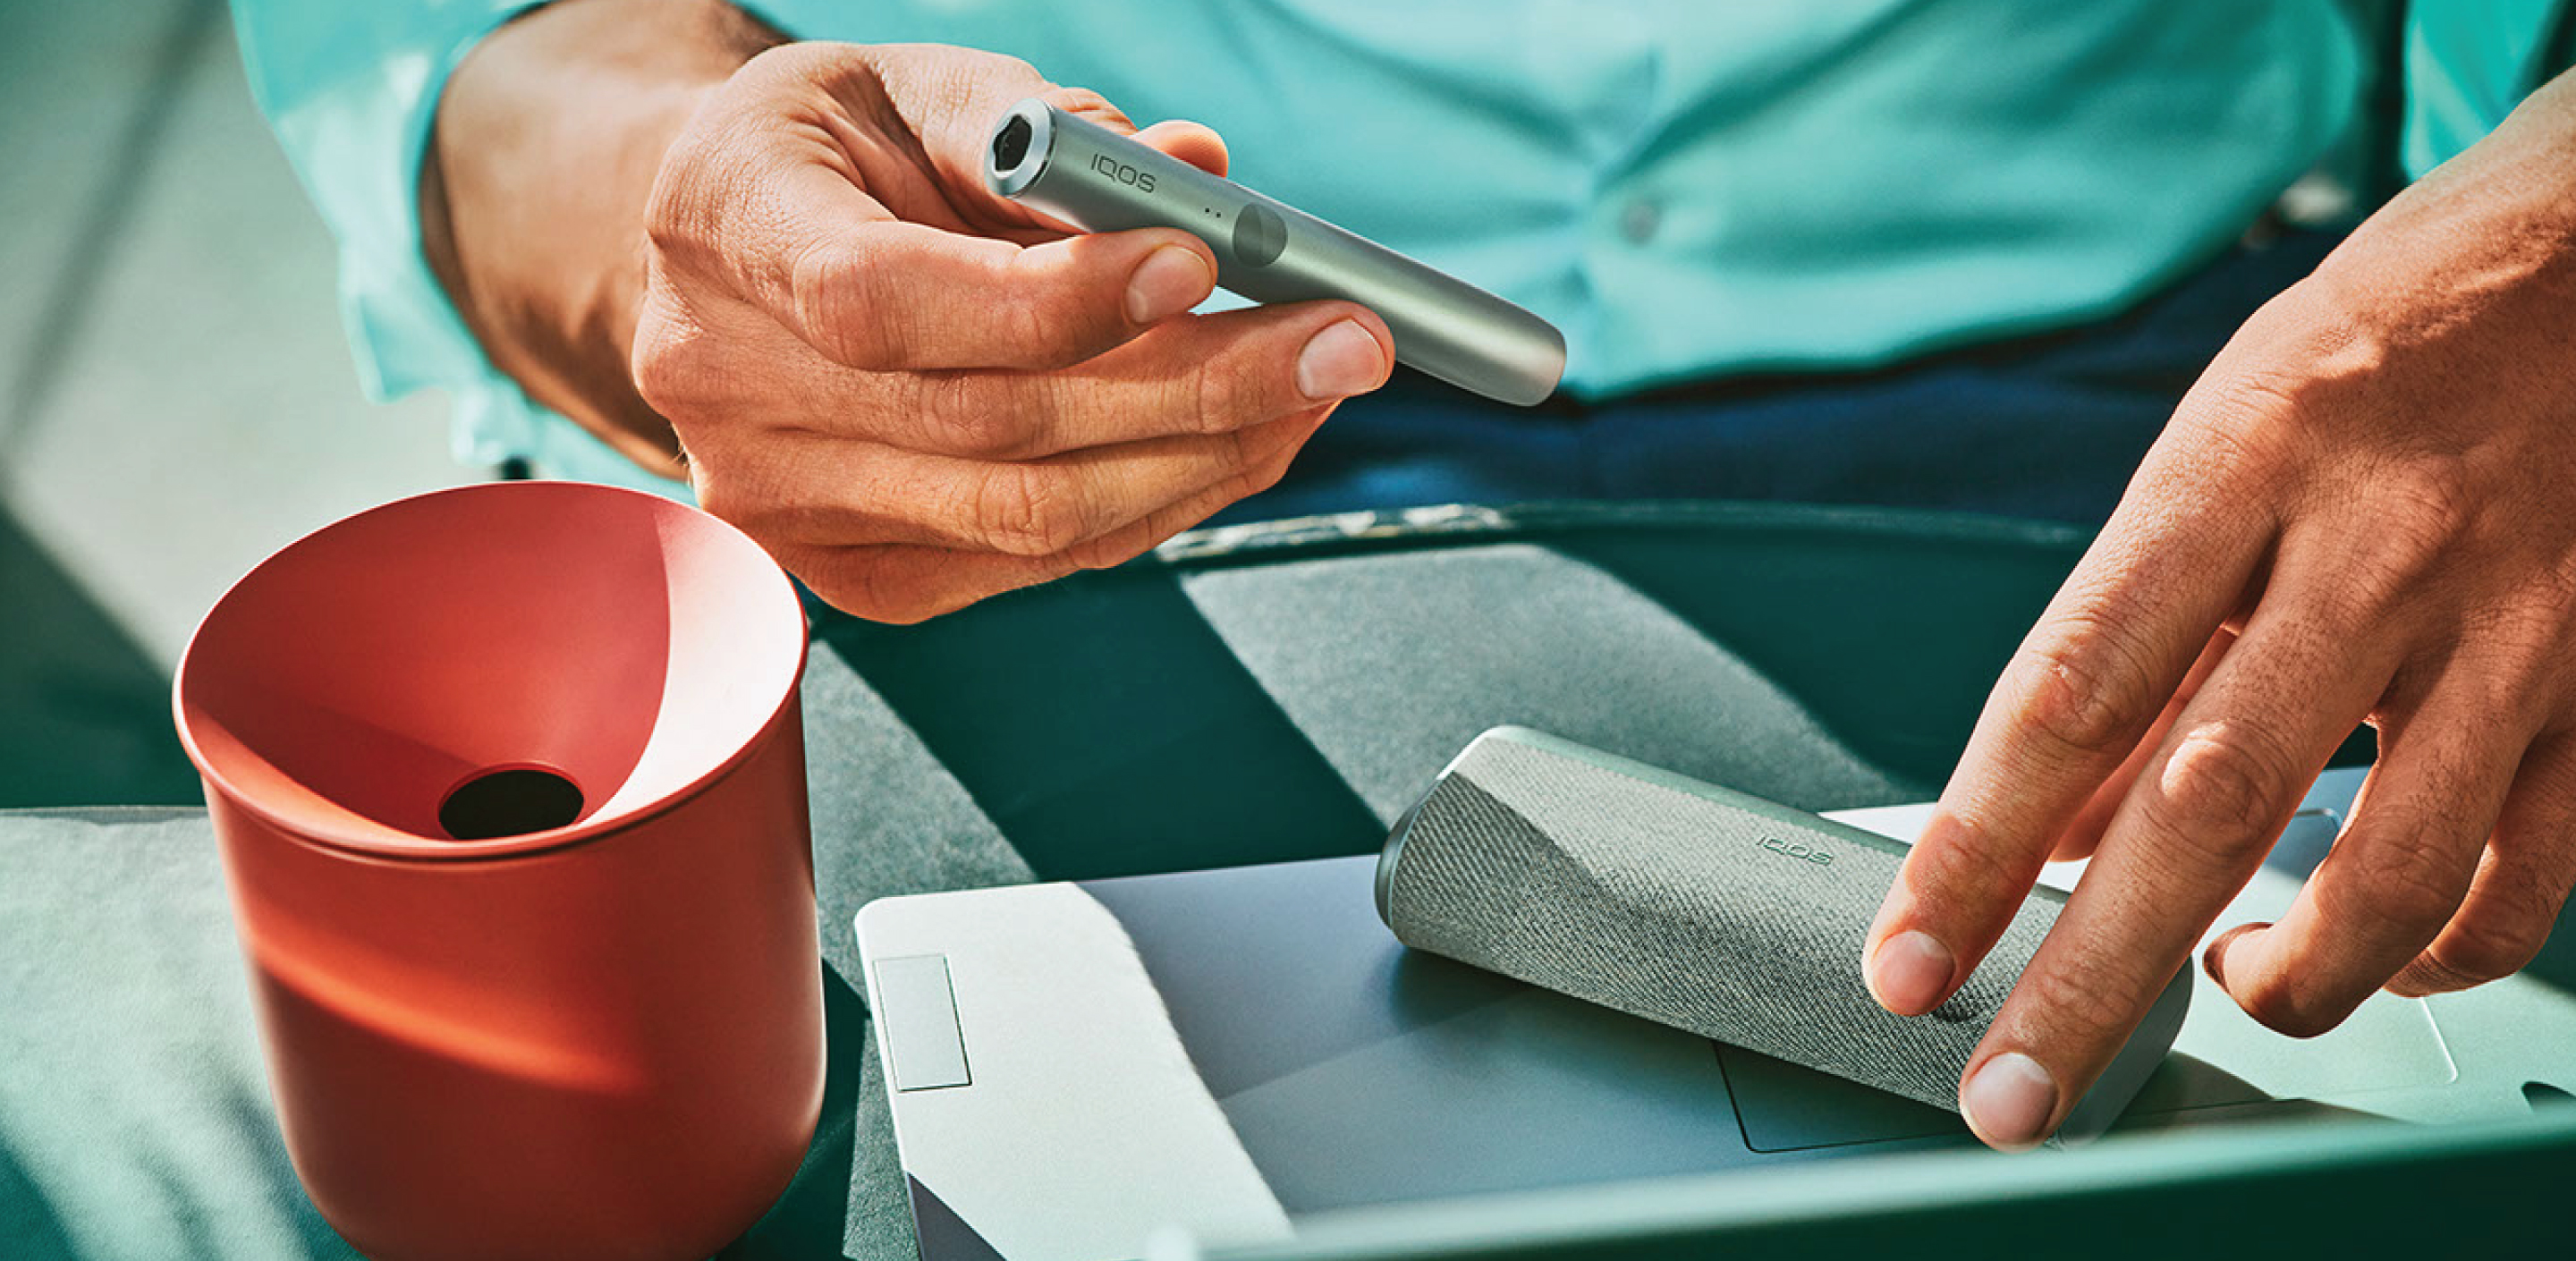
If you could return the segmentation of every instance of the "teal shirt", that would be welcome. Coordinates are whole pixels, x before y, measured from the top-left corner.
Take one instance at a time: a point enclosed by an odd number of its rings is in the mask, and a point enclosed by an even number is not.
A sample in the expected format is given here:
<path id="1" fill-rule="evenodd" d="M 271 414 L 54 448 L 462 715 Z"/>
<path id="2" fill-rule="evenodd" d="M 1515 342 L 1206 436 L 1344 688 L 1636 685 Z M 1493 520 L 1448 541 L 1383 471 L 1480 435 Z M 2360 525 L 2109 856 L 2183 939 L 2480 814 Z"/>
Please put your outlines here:
<path id="1" fill-rule="evenodd" d="M 1719 5 L 1700 0 L 1275 0 L 1177 4 L 1164 0 L 781 0 L 751 7 L 800 38 L 961 44 L 1024 56 L 1056 81 L 1099 89 L 1141 121 L 1188 116 L 1227 136 L 1238 179 L 1532 307 L 1569 335 L 1568 391 L 1592 399 L 1725 372 L 1868 367 L 1947 345 L 2064 325 L 2114 311 L 2214 255 L 2339 138 L 2352 119 L 2365 59 L 2353 23 L 2333 0 L 2088 0 L 1800 0 Z M 367 387 L 379 397 L 440 385 L 458 400 L 460 457 L 477 463 L 524 455 L 562 474 L 634 482 L 641 473 L 527 399 L 483 358 L 422 261 L 414 212 L 416 173 L 441 84 L 472 43 L 522 7 L 521 0 L 238 0 L 236 14 L 254 91 L 340 244 L 345 317 Z"/>
<path id="2" fill-rule="evenodd" d="M 2419 177 L 2474 143 L 2499 124 L 2527 92 L 2565 68 L 2542 63 L 2550 26 L 2564 0 L 2419 0 L 2408 8 L 2404 54 L 2408 88 L 2407 117 L 2399 154 L 2409 175 Z"/>

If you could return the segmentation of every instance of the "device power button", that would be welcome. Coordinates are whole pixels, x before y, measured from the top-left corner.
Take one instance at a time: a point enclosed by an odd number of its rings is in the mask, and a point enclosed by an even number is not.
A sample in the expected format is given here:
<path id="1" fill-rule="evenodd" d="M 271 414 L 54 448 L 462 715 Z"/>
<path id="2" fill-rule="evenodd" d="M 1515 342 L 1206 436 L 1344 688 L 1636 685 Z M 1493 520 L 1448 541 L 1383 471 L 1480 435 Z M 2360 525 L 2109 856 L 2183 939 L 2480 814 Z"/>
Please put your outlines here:
<path id="1" fill-rule="evenodd" d="M 1230 243 L 1239 265 L 1250 269 L 1265 266 L 1276 260 L 1285 249 L 1286 225 L 1278 214 L 1258 204 L 1247 204 L 1238 212 Z"/>

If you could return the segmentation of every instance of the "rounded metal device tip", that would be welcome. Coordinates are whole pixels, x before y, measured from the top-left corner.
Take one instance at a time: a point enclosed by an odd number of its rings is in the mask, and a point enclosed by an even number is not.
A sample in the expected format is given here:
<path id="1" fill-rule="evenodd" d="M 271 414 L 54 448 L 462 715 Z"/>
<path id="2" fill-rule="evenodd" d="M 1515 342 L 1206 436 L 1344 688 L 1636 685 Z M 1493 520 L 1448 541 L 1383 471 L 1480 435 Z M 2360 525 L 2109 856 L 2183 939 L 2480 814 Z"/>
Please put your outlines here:
<path id="1" fill-rule="evenodd" d="M 992 150 L 993 165 L 998 172 L 1014 171 L 1026 157 L 1035 128 L 1024 116 L 1012 115 L 1006 119 L 994 139 Z"/>
<path id="2" fill-rule="evenodd" d="M 1014 197 L 1024 191 L 1045 172 L 1054 146 L 1054 129 L 1051 111 L 1043 101 L 1031 97 L 1012 106 L 997 121 L 985 153 L 983 175 L 991 191 L 1000 196 Z"/>

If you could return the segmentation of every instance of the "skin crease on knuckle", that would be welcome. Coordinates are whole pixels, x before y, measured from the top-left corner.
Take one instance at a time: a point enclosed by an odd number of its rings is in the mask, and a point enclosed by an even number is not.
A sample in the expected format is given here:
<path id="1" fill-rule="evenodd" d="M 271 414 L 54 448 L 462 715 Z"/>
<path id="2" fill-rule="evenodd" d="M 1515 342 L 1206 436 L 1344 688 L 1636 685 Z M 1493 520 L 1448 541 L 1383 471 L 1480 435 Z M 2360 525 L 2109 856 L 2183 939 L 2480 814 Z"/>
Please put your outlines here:
<path id="1" fill-rule="evenodd" d="M 1248 400 L 1245 396 L 1249 393 L 1237 372 L 1222 364 L 1219 357 L 1212 356 L 1195 359 L 1189 369 L 1182 389 L 1189 401 L 1189 414 L 1193 417 L 1192 432 L 1204 434 L 1222 433 L 1236 428 L 1240 422 L 1239 412 Z"/>
<path id="2" fill-rule="evenodd" d="M 1088 537 L 1087 512 L 1070 477 L 1056 470 L 1029 464 L 988 464 L 979 471 L 971 514 L 978 535 L 987 545 L 1004 554 L 1031 558 L 1058 555 Z"/>
<path id="3" fill-rule="evenodd" d="M 725 247 L 716 229 L 726 203 L 719 186 L 725 161 L 715 140 L 719 125 L 705 115 L 711 104 L 685 129 L 666 154 L 647 199 L 644 227 L 647 246 L 671 269 L 684 274 L 716 273 L 727 264 Z"/>
<path id="4" fill-rule="evenodd" d="M 2359 818 L 2326 862 L 2334 877 L 2313 880 L 2319 921 L 2330 924 L 2368 924 L 2373 935 L 2427 944 L 2460 907 L 2468 889 L 2474 862 L 2446 850 L 2482 844 L 2483 838 L 2446 835 L 2462 830 L 2448 819 L 2454 806 L 2448 795 L 2429 789 L 2410 802 L 2374 802 L 2367 818 Z M 2311 949 L 2326 949 L 2328 942 L 2301 943 Z M 2367 978 L 2374 987 L 2385 976 Z"/>
<path id="5" fill-rule="evenodd" d="M 1037 418 L 1047 413 L 1044 407 L 1013 407 L 993 395 L 1000 391 L 994 379 L 971 373 L 927 372 L 893 375 L 890 379 L 900 381 L 909 400 L 904 410 L 921 427 L 922 445 L 933 451 L 984 461 L 1011 461 L 1035 455 L 1045 427 Z M 1019 378 L 1023 383 L 1041 378 Z"/>
<path id="6" fill-rule="evenodd" d="M 2028 971 L 1988 1037 L 1988 1046 L 2007 1048 L 2042 1046 L 2105 1048 L 2094 1056 L 2105 1061 L 2133 1020 L 2132 991 L 2113 957 L 2098 950 L 2080 947 L 2060 952 Z M 2051 1067 L 2074 1076 L 2074 1065 L 2053 1063 Z M 2082 1075 L 2088 1077 L 2100 1067 L 2093 1063 Z M 2073 1097 L 2071 1090 L 2061 1107 Z"/>
<path id="7" fill-rule="evenodd" d="M 2534 883 L 2512 886 L 2513 892 L 2498 891 L 2506 900 L 2505 905 L 2453 922 L 2409 969 L 2415 994 L 2467 989 L 2515 974 L 2531 962 L 2544 946 L 2559 909 Z"/>
<path id="8" fill-rule="evenodd" d="M 2061 751 L 2087 757 L 2124 757 L 2158 712 L 2152 676 L 2106 614 L 2086 604 L 2061 619 L 2048 642 L 2024 648 L 2011 665 L 2019 728 L 2049 741 Z"/>
<path id="9" fill-rule="evenodd" d="M 2466 878 L 2451 880 L 2421 848 L 2393 833 L 2380 836 L 2371 848 L 2383 852 L 2365 868 L 2346 868 L 2351 877 L 2329 894 L 2329 886 L 2312 884 L 2318 906 L 2315 921 L 2326 935 L 2289 943 L 2289 955 L 2250 977 L 2239 967 L 2224 970 L 2225 988 L 2243 1010 L 2260 1024 L 2292 1038 L 2310 1038 L 2331 1031 L 2393 975 L 2354 974 L 2347 954 L 2349 937 L 2334 926 L 2367 923 L 2375 933 L 2407 940 L 2429 940 L 2456 907 L 2466 888 Z M 2346 854 L 2350 841 L 2338 841 L 2336 854 Z"/>
<path id="10" fill-rule="evenodd" d="M 920 359 L 922 344 L 936 333 L 924 328 L 917 312 L 886 289 L 880 278 L 902 267 L 903 259 L 881 250 L 859 248 L 845 243 L 819 243 L 798 254 L 790 266 L 787 284 L 797 310 L 797 319 L 821 352 L 836 363 L 863 370 L 899 369 Z"/>
<path id="11" fill-rule="evenodd" d="M 2234 963 L 2222 969 L 2226 989 L 2257 1022 L 2292 1037 L 2312 1037 L 2336 1026 L 2438 933 L 2460 908 L 2487 828 L 2461 816 L 2495 809 L 2477 782 L 2495 739 L 2453 718 L 2402 723 L 2383 732 L 2381 766 L 2355 810 L 2352 822 L 2306 887 L 2307 914 L 2294 913 L 2291 922 L 2302 926 L 2297 937 L 2265 936 L 2275 950 L 2258 972 Z M 2406 952 L 2400 958 L 2370 961 L 2392 949 Z"/>
<path id="12" fill-rule="evenodd" d="M 2197 724 L 2184 732 L 2155 778 L 2147 815 L 2155 840 L 2155 850 L 2187 879 L 2202 878 L 2203 873 L 2238 873 L 2257 862 L 2295 806 L 2305 782 L 2299 774 L 2300 760 L 2284 746 L 2271 725 L 2240 719 L 2221 719 Z"/>

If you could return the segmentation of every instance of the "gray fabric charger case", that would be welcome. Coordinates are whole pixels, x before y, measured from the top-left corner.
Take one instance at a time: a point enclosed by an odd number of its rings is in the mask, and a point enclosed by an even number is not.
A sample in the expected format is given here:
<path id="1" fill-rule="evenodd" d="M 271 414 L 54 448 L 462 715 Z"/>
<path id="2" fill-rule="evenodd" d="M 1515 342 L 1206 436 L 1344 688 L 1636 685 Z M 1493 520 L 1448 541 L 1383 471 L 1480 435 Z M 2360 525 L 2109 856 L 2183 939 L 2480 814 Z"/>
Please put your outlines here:
<path id="1" fill-rule="evenodd" d="M 1959 992 L 1928 1017 L 1890 1015 L 1869 996 L 1860 971 L 1866 932 L 1907 851 L 1900 842 L 1522 728 L 1489 730 L 1454 760 L 1419 805 L 1396 825 L 1378 866 L 1378 912 L 1405 945 L 1954 1111 L 1958 1083 L 1972 1052 L 2064 905 L 2063 894 L 2034 888 L 1999 941 Z M 2122 1051 L 2073 1109 L 2051 1142 L 2082 1143 L 2108 1128 L 2170 1048 L 2187 1010 L 2190 978 L 2179 970 Z"/>

